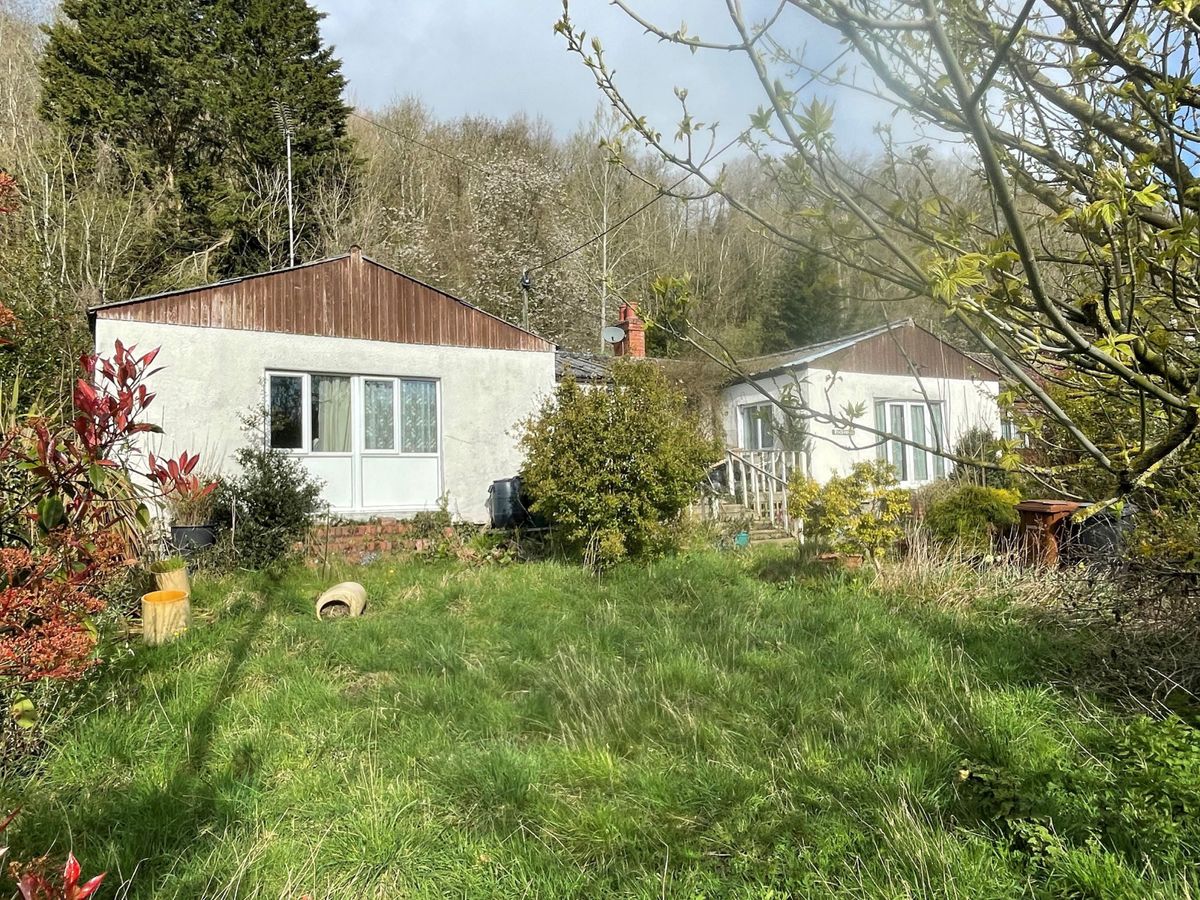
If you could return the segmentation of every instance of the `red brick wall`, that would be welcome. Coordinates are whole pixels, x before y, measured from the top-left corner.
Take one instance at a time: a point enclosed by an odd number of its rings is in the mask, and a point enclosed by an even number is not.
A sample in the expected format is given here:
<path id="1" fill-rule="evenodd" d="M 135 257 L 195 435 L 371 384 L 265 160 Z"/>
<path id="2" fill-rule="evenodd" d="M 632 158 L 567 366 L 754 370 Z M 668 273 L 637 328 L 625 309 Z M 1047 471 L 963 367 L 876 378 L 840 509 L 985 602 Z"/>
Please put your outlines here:
<path id="1" fill-rule="evenodd" d="M 318 525 L 311 535 L 304 549 L 309 556 L 322 556 L 327 552 L 334 556 L 357 557 L 370 553 L 387 553 L 425 549 L 431 541 L 414 537 L 412 522 L 388 518 L 383 518 L 372 522 L 343 524 L 330 526 Z"/>

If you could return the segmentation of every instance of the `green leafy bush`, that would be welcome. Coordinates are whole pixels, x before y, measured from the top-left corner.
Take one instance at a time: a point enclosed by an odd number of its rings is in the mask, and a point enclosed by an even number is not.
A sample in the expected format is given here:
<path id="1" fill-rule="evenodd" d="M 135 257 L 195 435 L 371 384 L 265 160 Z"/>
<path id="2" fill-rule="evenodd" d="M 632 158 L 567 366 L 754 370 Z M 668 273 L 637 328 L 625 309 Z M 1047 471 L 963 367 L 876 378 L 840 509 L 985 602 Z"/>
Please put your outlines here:
<path id="1" fill-rule="evenodd" d="M 280 450 L 266 447 L 264 440 L 239 449 L 234 456 L 242 472 L 236 477 L 219 482 L 215 502 L 215 519 L 227 532 L 239 564 L 252 568 L 262 568 L 290 555 L 296 544 L 306 538 L 322 506 L 320 497 L 322 485 L 297 459 Z"/>
<path id="2" fill-rule="evenodd" d="M 986 554 L 992 550 L 996 537 L 1011 529 L 1019 521 L 1015 506 L 1019 499 L 1015 491 L 964 483 L 948 489 L 930 503 L 925 516 L 925 525 L 939 542 L 956 544 L 971 552 Z"/>
<path id="3" fill-rule="evenodd" d="M 520 442 L 527 456 L 522 481 L 532 500 L 532 510 L 552 522 L 556 537 L 567 551 L 599 569 L 625 558 L 667 551 L 678 545 L 680 514 L 697 496 L 707 468 L 720 457 L 719 445 L 702 434 L 698 418 L 686 410 L 684 394 L 669 383 L 660 369 L 647 363 L 624 362 L 613 366 L 611 385 L 586 392 L 568 377 L 538 415 L 525 423 Z"/>
<path id="4" fill-rule="evenodd" d="M 806 539 L 839 553 L 862 554 L 873 557 L 884 556 L 899 543 L 910 507 L 908 492 L 899 488 L 894 468 L 883 460 L 856 464 L 848 475 L 833 477 L 823 486 L 797 472 L 789 482 L 788 503 L 790 515 L 802 522 Z"/>

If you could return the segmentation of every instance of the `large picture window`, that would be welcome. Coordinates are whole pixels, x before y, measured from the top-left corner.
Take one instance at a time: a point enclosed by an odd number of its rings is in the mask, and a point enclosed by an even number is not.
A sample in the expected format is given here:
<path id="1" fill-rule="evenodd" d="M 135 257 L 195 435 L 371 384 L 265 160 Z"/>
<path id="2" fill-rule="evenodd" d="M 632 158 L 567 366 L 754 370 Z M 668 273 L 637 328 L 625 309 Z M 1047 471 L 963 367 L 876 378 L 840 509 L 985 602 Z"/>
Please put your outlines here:
<path id="1" fill-rule="evenodd" d="M 434 455 L 439 452 L 439 436 L 437 382 L 429 379 L 336 375 L 312 373 L 268 373 L 269 441 L 272 448 L 319 454 L 348 454 L 361 451 L 373 454 Z"/>
<path id="2" fill-rule="evenodd" d="M 940 449 L 947 447 L 944 429 L 943 406 L 940 402 L 929 403 L 917 401 L 885 401 L 876 402 L 876 430 L 898 437 L 902 440 L 886 440 L 878 446 L 878 457 L 890 462 L 895 469 L 900 482 L 908 484 L 923 483 L 946 475 L 946 459 L 937 453 L 927 451 L 921 447 Z M 922 445 L 918 447 L 907 441 Z"/>

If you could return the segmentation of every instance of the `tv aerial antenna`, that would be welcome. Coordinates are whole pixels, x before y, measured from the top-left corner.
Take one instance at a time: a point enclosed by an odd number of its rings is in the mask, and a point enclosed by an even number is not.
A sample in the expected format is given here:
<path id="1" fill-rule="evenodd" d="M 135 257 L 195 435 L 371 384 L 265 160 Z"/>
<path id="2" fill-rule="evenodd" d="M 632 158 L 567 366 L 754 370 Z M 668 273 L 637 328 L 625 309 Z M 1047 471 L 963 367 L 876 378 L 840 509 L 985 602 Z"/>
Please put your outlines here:
<path id="1" fill-rule="evenodd" d="M 292 140 L 294 128 L 292 116 L 290 108 L 277 98 L 274 102 L 274 110 L 277 121 L 284 136 L 286 149 L 287 181 L 288 232 L 289 236 L 289 266 L 296 266 L 293 191 Z"/>

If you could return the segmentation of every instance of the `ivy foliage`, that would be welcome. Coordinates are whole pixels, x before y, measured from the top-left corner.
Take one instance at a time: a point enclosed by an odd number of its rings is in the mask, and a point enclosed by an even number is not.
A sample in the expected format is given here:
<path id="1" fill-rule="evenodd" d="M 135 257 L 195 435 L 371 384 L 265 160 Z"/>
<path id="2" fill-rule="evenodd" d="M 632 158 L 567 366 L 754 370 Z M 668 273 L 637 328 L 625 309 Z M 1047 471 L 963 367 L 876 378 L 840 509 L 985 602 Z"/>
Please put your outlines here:
<path id="1" fill-rule="evenodd" d="M 803 522 L 805 538 L 838 553 L 861 554 L 876 558 L 885 556 L 896 547 L 903 535 L 903 528 L 910 511 L 909 493 L 898 486 L 895 470 L 887 461 L 877 461 L 857 463 L 848 475 L 832 477 L 824 486 L 799 473 L 794 474 L 788 489 L 789 515 Z"/>
<path id="2" fill-rule="evenodd" d="M 621 560 L 666 552 L 678 544 L 680 514 L 697 496 L 706 471 L 721 455 L 718 443 L 703 434 L 698 417 L 687 409 L 684 394 L 653 364 L 626 361 L 613 365 L 610 386 L 586 390 L 567 377 L 538 415 L 525 422 L 520 444 L 527 455 L 522 478 L 532 500 L 532 510 L 552 522 L 556 538 L 568 553 L 596 568 L 604 568 Z"/>

